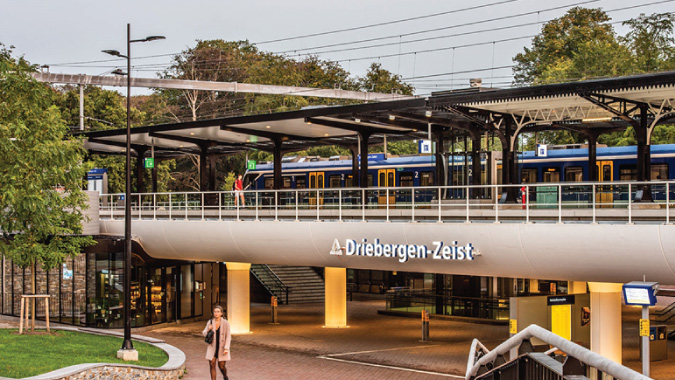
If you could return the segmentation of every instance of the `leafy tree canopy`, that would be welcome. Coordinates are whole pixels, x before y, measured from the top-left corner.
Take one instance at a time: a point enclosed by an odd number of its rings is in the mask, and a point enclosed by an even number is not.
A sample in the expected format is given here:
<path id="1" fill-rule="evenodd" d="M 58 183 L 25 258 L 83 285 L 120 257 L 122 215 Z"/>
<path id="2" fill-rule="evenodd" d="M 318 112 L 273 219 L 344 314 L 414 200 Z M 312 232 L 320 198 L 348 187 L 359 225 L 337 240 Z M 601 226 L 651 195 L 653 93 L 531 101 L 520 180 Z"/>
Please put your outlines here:
<path id="1" fill-rule="evenodd" d="M 46 85 L 36 81 L 29 75 L 35 68 L 22 58 L 12 58 L 12 49 L 0 44 L 0 190 L 0 228 L 2 235 L 0 242 L 0 252 L 23 268 L 40 261 L 45 269 L 51 268 L 61 263 L 65 258 L 77 255 L 83 246 L 94 243 L 91 237 L 74 236 L 81 233 L 82 209 L 87 206 L 86 197 L 81 189 L 86 170 L 81 161 L 85 153 L 79 140 L 65 139 L 68 129 L 59 110 L 54 104 L 55 93 Z"/>

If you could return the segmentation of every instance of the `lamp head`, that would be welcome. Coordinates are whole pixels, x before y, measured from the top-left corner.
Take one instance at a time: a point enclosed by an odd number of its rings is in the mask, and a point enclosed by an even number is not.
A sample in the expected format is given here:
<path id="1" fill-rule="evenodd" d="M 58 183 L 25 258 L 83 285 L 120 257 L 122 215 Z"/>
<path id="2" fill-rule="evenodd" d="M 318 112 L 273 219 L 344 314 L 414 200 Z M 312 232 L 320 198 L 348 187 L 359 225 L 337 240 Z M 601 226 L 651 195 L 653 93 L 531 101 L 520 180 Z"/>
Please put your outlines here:
<path id="1" fill-rule="evenodd" d="M 103 50 L 101 51 L 110 55 L 121 57 L 122 57 L 121 53 L 119 51 L 115 50 Z"/>
<path id="2" fill-rule="evenodd" d="M 124 76 L 128 74 L 120 69 L 116 69 L 112 71 L 111 74 Z"/>

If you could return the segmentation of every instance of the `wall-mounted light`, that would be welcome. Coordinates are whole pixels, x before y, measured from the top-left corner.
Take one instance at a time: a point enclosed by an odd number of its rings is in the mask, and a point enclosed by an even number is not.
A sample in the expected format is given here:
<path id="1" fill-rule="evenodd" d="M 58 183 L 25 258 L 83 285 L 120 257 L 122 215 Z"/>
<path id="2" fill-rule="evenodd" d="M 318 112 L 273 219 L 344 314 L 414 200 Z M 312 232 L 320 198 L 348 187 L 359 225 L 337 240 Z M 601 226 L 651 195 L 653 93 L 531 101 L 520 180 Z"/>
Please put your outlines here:
<path id="1" fill-rule="evenodd" d="M 425 110 L 425 117 L 429 117 L 428 118 L 432 116 L 432 112 L 431 110 L 427 110 L 426 112 Z"/>

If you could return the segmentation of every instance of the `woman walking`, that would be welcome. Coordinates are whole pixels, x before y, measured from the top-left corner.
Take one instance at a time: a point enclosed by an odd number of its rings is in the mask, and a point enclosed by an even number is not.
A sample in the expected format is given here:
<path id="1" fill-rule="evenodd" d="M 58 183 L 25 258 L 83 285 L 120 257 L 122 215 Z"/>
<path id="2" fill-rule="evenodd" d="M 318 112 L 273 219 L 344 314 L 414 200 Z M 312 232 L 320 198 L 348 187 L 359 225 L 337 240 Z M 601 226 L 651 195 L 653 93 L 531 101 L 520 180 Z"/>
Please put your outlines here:
<path id="1" fill-rule="evenodd" d="M 215 317 L 208 321 L 206 326 L 201 335 L 206 336 L 209 330 L 214 331 L 214 339 L 207 347 L 206 358 L 209 362 L 210 367 L 211 379 L 216 380 L 216 365 L 219 368 L 225 380 L 228 380 L 226 365 L 226 361 L 230 360 L 230 346 L 231 338 L 229 321 L 222 317 L 223 311 L 222 306 L 216 305 L 213 310 L 213 316 Z"/>

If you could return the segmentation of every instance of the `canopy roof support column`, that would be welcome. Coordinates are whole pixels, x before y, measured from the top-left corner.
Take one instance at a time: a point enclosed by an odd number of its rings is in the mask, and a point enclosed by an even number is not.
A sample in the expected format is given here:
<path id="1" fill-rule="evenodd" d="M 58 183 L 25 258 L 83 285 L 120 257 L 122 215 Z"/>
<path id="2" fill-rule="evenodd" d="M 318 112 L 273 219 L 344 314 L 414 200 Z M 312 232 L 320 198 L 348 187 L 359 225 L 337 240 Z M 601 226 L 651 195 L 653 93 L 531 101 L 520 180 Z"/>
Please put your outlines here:
<path id="1" fill-rule="evenodd" d="M 201 192 L 207 191 L 208 187 L 208 171 L 207 167 L 208 159 L 208 146 L 200 146 L 201 152 L 199 158 L 199 167 L 200 181 L 199 188 Z"/>
<path id="2" fill-rule="evenodd" d="M 481 185 L 481 167 L 480 150 L 481 142 L 480 135 L 477 131 L 471 134 L 472 144 L 471 150 L 472 168 L 472 172 L 471 185 L 476 186 Z M 471 192 L 471 198 L 478 198 L 480 194 L 480 189 L 474 188 Z"/>
<path id="3" fill-rule="evenodd" d="M 357 182 L 357 178 L 359 178 L 359 170 L 358 157 L 359 151 L 357 146 L 352 145 L 349 148 L 351 152 L 352 156 L 352 186 L 356 187 Z"/>
<path id="4" fill-rule="evenodd" d="M 517 171 L 512 135 L 513 135 L 511 118 L 505 117 L 504 120 L 504 135 L 501 141 L 502 149 L 502 183 L 512 185 L 516 184 L 515 175 Z M 504 203 L 516 203 L 516 199 L 517 187 L 508 187 L 503 191 L 505 197 L 501 201 Z"/>
<path id="5" fill-rule="evenodd" d="M 209 172 L 208 191 L 215 191 L 216 189 L 216 157 L 215 155 L 211 155 L 210 157 L 209 155 Z"/>
<path id="6" fill-rule="evenodd" d="M 152 181 L 152 192 L 157 194 L 158 190 L 158 165 L 159 161 L 155 160 L 152 170 L 152 175 L 151 173 Z"/>
<path id="7" fill-rule="evenodd" d="M 144 193 L 146 192 L 144 180 L 144 155 L 148 149 L 144 148 L 136 147 L 135 149 L 137 153 L 136 168 L 136 178 L 137 184 L 136 188 L 138 193 Z"/>
<path id="8" fill-rule="evenodd" d="M 435 166 L 435 172 L 436 179 L 435 184 L 438 186 L 445 186 L 445 171 L 446 165 L 445 165 L 443 156 L 444 150 L 444 143 L 443 134 L 440 130 L 434 133 L 434 137 L 436 138 Z"/>
<path id="9" fill-rule="evenodd" d="M 282 143 L 280 139 L 274 139 L 273 158 L 274 163 L 273 164 L 273 186 L 276 191 L 282 188 L 282 154 L 281 147 Z"/>
<path id="10" fill-rule="evenodd" d="M 644 104 L 640 104 L 640 120 L 639 127 L 636 128 L 637 150 L 637 181 L 651 181 L 651 173 L 650 166 L 651 160 L 650 147 L 648 139 L 649 128 L 648 115 L 648 106 Z M 650 186 L 641 186 L 642 193 L 642 197 L 636 197 L 636 201 L 653 201 Z"/>
<path id="11" fill-rule="evenodd" d="M 359 135 L 361 140 L 360 149 L 360 179 L 359 184 L 361 188 L 368 188 L 368 140 L 371 134 L 366 132 L 360 132 Z"/>

